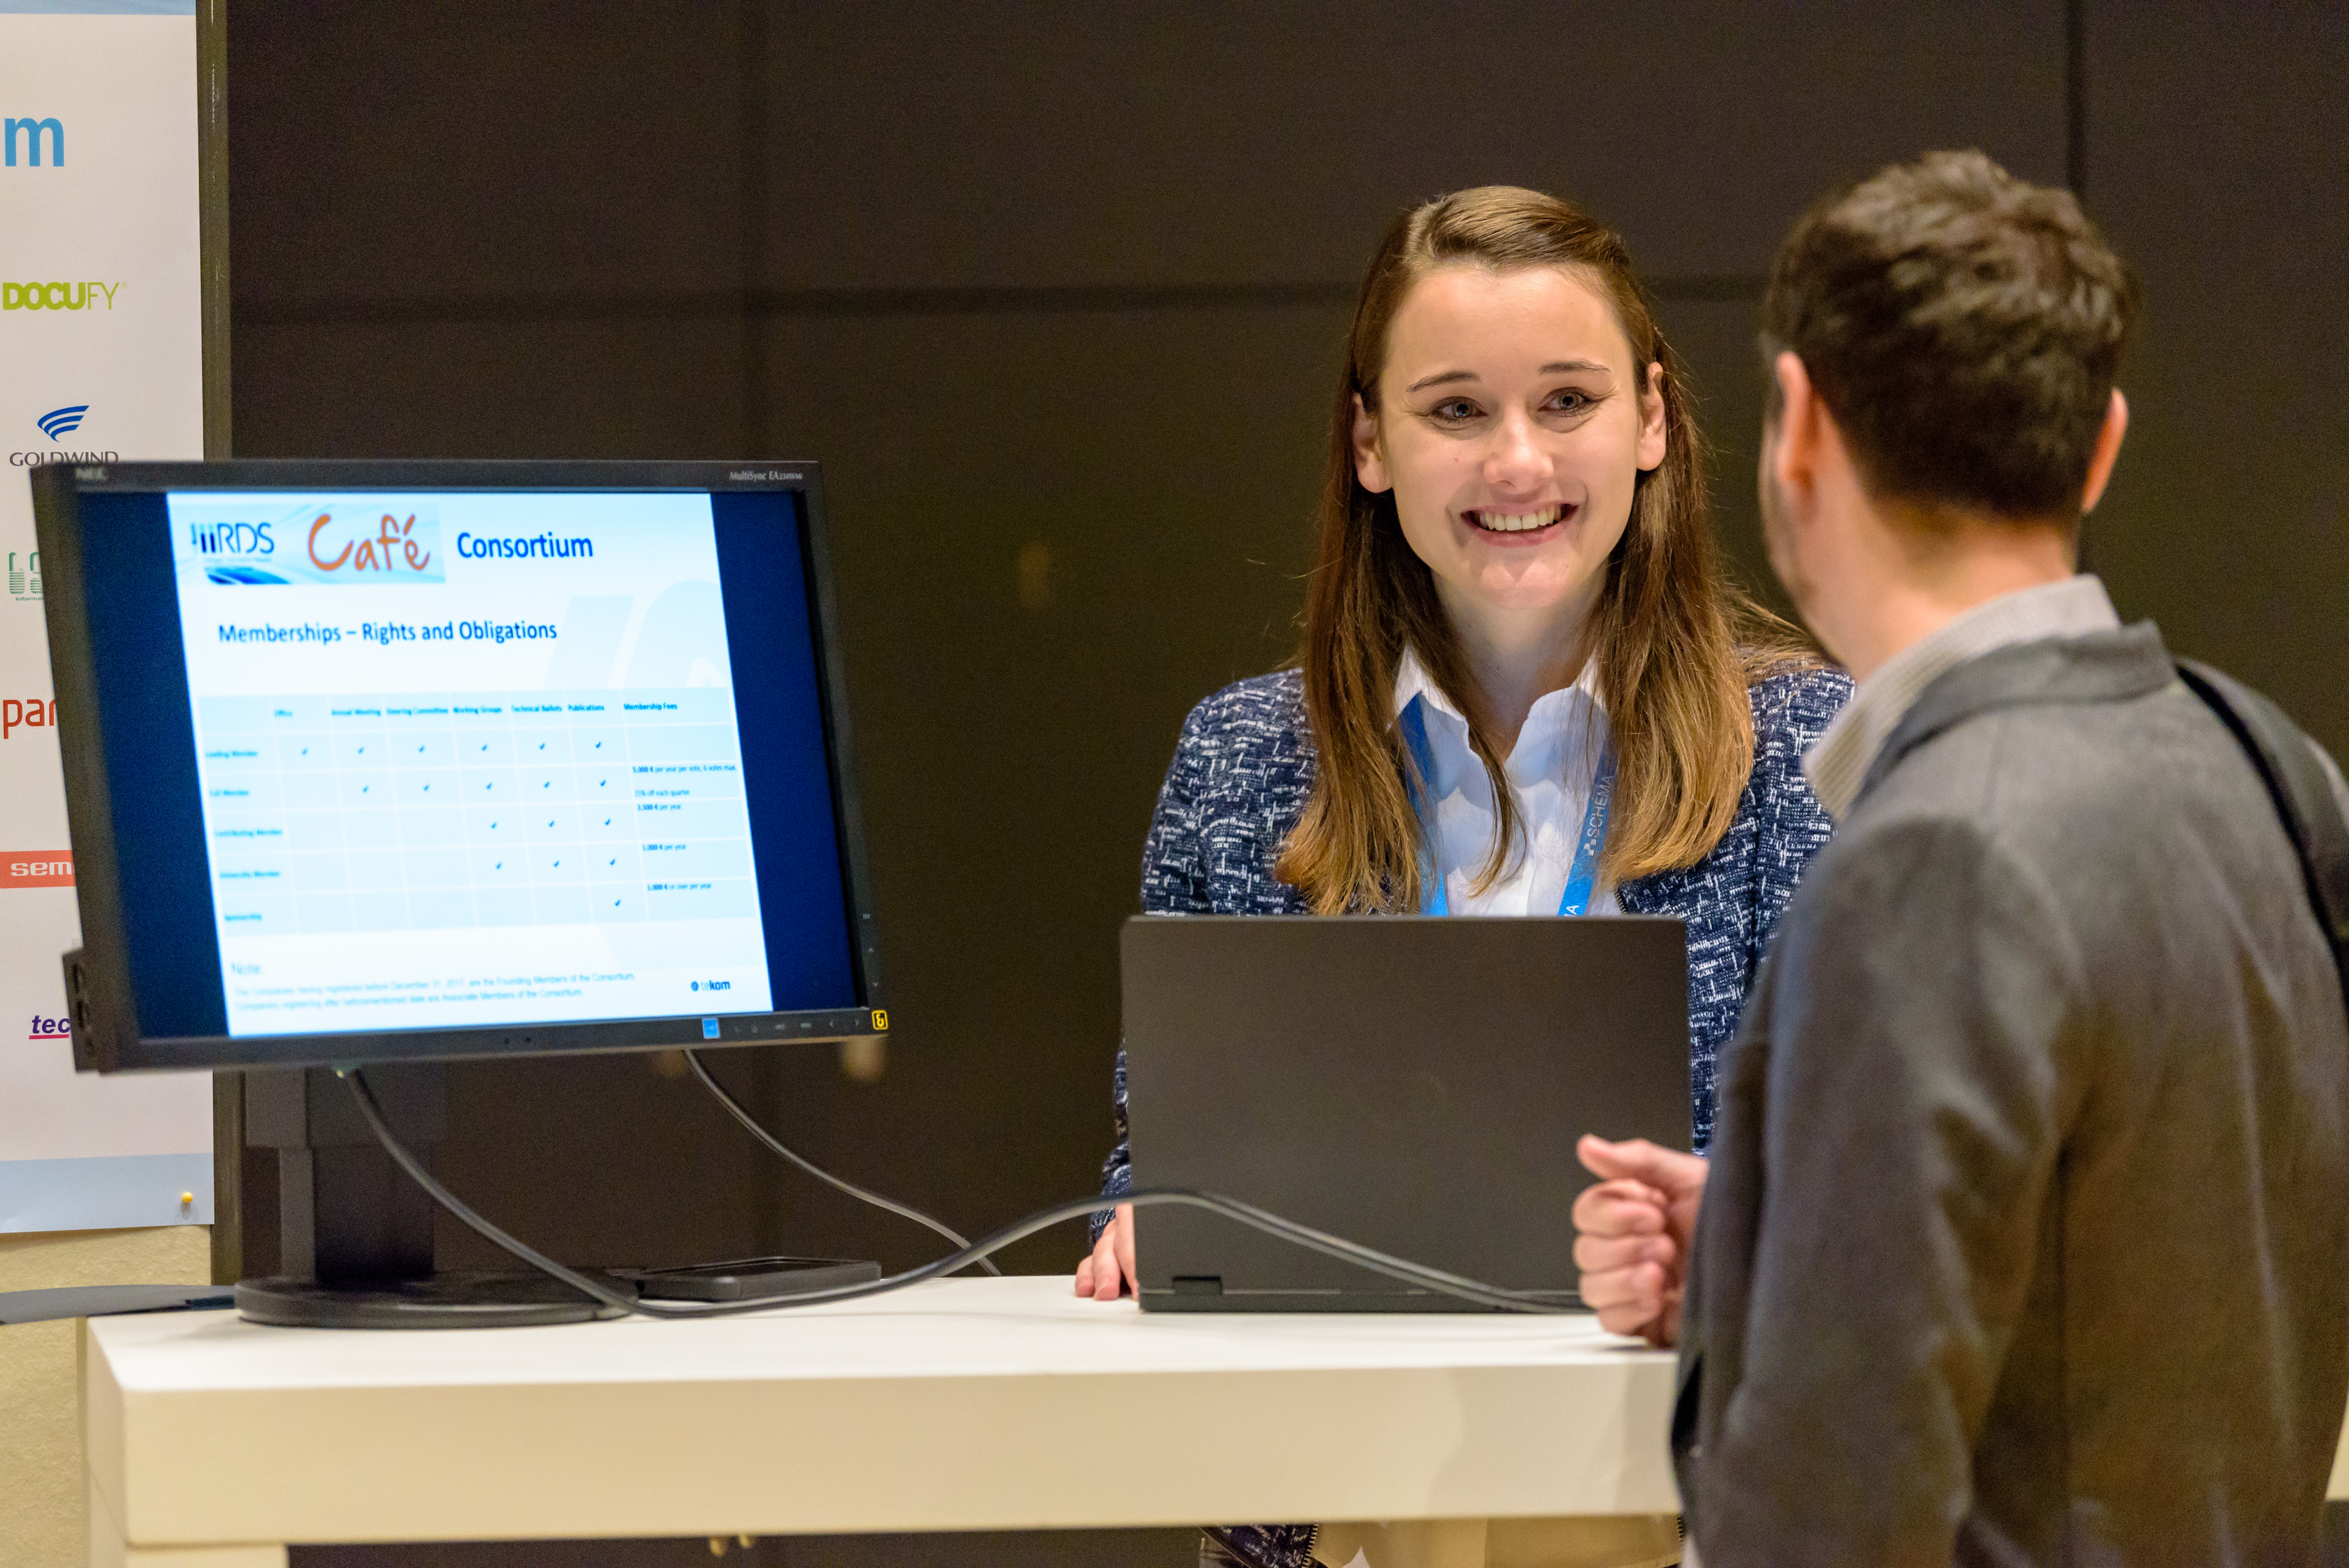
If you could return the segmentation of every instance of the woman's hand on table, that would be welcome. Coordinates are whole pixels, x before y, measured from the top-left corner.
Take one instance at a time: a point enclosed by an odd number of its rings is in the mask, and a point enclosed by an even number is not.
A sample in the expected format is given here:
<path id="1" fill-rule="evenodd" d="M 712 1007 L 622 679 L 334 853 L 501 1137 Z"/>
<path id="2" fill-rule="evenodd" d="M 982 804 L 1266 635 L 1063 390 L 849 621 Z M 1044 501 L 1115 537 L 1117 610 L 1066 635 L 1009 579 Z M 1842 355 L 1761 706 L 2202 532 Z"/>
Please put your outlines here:
<path id="1" fill-rule="evenodd" d="M 1122 1294 L 1139 1295 L 1135 1270 L 1132 1203 L 1117 1204 L 1111 1223 L 1102 1231 L 1091 1254 L 1078 1264 L 1075 1274 L 1075 1295 L 1101 1301 L 1115 1301 Z"/>
<path id="2" fill-rule="evenodd" d="M 1574 1248 L 1581 1296 L 1608 1331 L 1639 1336 L 1661 1348 L 1677 1342 L 1689 1254 L 1708 1167 L 1704 1159 L 1637 1140 L 1618 1143 L 1586 1135 L 1578 1143 L 1578 1159 L 1601 1180 L 1578 1196 L 1572 1213 L 1578 1233 Z"/>

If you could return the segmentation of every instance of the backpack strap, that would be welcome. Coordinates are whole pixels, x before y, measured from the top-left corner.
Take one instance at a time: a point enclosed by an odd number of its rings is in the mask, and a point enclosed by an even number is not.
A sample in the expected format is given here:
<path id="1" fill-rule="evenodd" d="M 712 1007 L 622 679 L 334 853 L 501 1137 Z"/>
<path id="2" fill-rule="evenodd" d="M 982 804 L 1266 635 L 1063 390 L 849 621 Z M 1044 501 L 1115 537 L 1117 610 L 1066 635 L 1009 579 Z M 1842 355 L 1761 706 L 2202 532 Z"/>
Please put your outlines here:
<path id="1" fill-rule="evenodd" d="M 2180 680 L 2206 704 L 2232 734 L 2258 772 L 2298 854 L 2312 906 L 2332 946 L 2343 985 L 2344 1004 L 2349 1006 L 2349 825 L 2333 775 L 2311 741 L 2271 700 L 2218 670 L 2194 660 L 2176 660 Z"/>

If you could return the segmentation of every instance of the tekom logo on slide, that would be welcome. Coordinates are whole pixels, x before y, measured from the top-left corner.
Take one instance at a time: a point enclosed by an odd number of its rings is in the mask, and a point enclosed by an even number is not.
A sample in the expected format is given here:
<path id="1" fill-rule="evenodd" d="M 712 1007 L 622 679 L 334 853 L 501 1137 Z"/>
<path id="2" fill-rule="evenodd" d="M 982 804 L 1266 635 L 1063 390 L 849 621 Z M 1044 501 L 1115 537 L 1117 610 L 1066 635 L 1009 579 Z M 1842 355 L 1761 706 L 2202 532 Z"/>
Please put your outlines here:
<path id="1" fill-rule="evenodd" d="M 78 429 L 89 409 L 88 404 L 59 407 L 41 416 L 36 422 L 39 429 L 54 442 L 61 442 L 64 436 Z"/>
<path id="2" fill-rule="evenodd" d="M 50 153 L 48 167 L 60 168 L 65 164 L 65 128 L 57 118 L 0 117 L 0 167 L 18 168 L 20 146 L 29 154 L 29 167 L 43 167 L 44 137 Z"/>
<path id="3" fill-rule="evenodd" d="M 326 501 L 265 516 L 219 506 L 178 512 L 178 556 L 184 564 L 201 568 L 209 583 L 223 586 L 437 583 L 445 582 L 439 521 L 432 508 Z"/>

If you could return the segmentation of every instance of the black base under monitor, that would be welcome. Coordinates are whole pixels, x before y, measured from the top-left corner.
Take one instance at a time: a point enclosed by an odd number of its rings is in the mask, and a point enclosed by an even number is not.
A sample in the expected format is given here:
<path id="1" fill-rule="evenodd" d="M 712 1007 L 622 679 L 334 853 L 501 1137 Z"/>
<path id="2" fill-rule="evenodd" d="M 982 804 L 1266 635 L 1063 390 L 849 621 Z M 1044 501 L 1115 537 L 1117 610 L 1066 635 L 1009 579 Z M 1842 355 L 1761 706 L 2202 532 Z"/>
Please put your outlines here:
<path id="1" fill-rule="evenodd" d="M 624 1309 L 587 1296 L 564 1282 L 540 1274 L 444 1273 L 434 1270 L 434 1203 L 427 1192 L 398 1167 L 358 1110 L 349 1088 L 327 1068 L 251 1070 L 243 1075 L 246 1141 L 277 1152 L 280 1274 L 240 1282 L 233 1289 L 237 1309 L 246 1320 L 279 1326 L 359 1329 L 471 1328 L 582 1323 L 624 1315 Z M 868 1261 L 764 1256 L 669 1270 L 596 1269 L 587 1271 L 618 1293 L 651 1301 L 727 1303 L 764 1295 L 867 1284 L 881 1277 L 878 1264 Z M 445 1065 L 431 1062 L 370 1066 L 366 1078 L 393 1134 L 429 1166 L 432 1150 L 447 1134 L 449 1097 Z"/>
<path id="2" fill-rule="evenodd" d="M 237 1311 L 248 1321 L 280 1326 L 354 1329 L 450 1329 L 572 1324 L 620 1316 L 622 1310 L 587 1297 L 559 1281 L 542 1275 L 440 1274 L 366 1286 L 324 1284 L 313 1279 L 276 1276 L 240 1282 L 234 1290 Z"/>

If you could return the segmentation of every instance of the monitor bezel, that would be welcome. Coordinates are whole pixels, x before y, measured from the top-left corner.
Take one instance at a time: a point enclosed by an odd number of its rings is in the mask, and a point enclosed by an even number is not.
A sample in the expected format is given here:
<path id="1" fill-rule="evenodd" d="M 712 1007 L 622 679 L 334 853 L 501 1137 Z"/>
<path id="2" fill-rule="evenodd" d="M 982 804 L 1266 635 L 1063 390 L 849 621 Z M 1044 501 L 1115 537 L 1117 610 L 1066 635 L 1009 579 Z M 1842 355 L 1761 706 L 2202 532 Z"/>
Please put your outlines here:
<path id="1" fill-rule="evenodd" d="M 842 1040 L 883 1035 L 888 1029 L 821 468 L 816 460 L 694 461 L 361 459 L 232 459 L 214 462 L 122 462 L 45 466 L 31 474 L 36 536 L 45 564 L 45 608 L 83 947 L 63 956 L 77 1068 L 99 1072 L 311 1066 Z M 78 496 L 92 491 L 372 490 L 582 490 L 792 494 L 796 497 L 838 848 L 851 932 L 850 953 L 858 1001 L 853 1007 L 717 1016 L 718 1034 L 704 1035 L 706 1015 L 564 1023 L 311 1035 L 144 1037 L 138 1028 L 104 746 L 106 716 L 98 692 L 83 573 Z"/>

